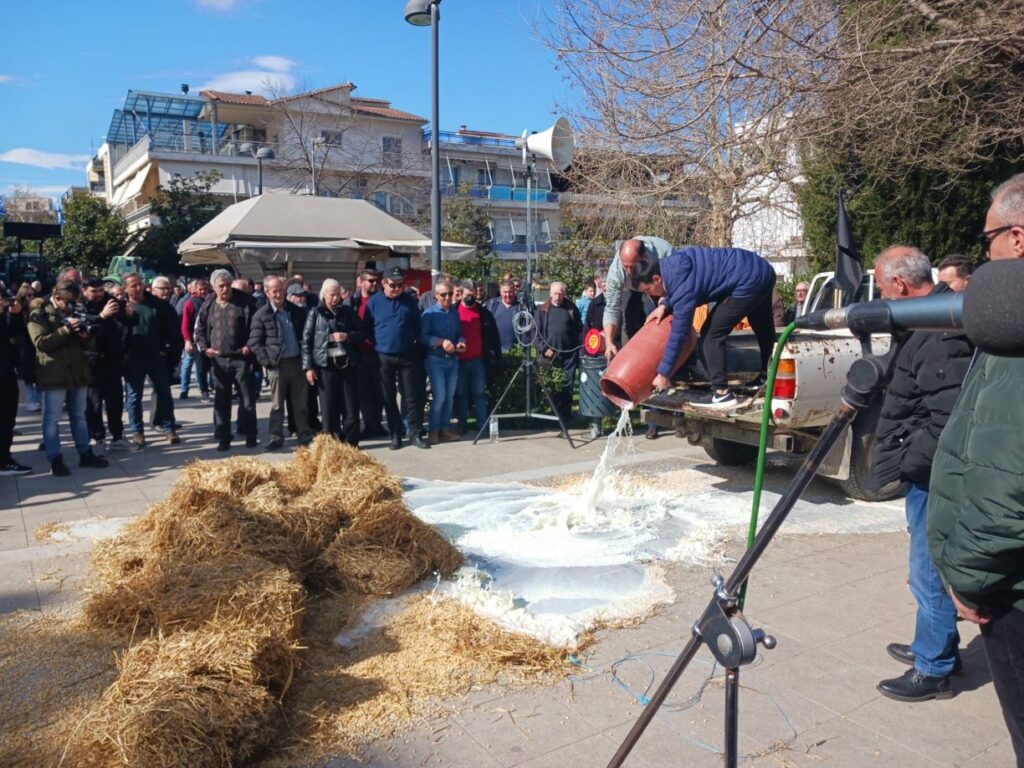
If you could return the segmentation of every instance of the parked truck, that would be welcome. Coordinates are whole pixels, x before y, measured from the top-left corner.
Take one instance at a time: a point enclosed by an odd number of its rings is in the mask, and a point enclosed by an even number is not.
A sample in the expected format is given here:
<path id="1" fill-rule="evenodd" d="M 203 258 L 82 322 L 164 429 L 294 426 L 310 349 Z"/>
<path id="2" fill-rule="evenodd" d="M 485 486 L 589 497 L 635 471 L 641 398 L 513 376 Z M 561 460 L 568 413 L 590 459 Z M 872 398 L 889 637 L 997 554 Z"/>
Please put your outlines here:
<path id="1" fill-rule="evenodd" d="M 818 332 L 797 331 L 790 336 L 782 352 L 770 404 L 772 417 L 768 437 L 768 449 L 797 457 L 811 449 L 840 404 L 840 392 L 852 363 L 861 356 L 861 342 L 846 330 Z M 728 466 L 752 463 L 757 455 L 765 393 L 749 392 L 737 408 L 723 412 L 693 406 L 692 401 L 707 392 L 708 382 L 682 383 L 645 401 L 645 421 L 673 431 L 693 444 L 700 444 L 715 462 Z M 858 414 L 851 427 L 834 447 L 818 473 L 836 481 L 850 497 L 870 501 L 886 500 L 901 494 L 902 484 L 893 483 L 876 490 L 872 481 L 874 434 L 881 402 Z M 752 331 L 735 331 L 727 341 L 727 363 L 732 385 L 741 391 L 759 375 L 761 354 Z M 837 294 L 833 273 L 820 273 L 813 278 L 802 313 L 833 306 Z M 864 277 L 857 299 L 865 300 L 876 298 L 872 274 Z M 887 351 L 890 339 L 886 334 L 872 337 L 872 350 L 879 355 Z"/>

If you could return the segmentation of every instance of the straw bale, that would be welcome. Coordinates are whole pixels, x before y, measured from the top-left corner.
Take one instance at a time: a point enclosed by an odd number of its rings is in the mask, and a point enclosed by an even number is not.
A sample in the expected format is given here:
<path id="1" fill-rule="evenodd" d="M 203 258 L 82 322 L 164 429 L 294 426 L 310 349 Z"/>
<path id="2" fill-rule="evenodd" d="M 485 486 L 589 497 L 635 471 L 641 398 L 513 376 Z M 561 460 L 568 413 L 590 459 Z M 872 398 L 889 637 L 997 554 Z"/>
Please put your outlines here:
<path id="1" fill-rule="evenodd" d="M 149 559 L 141 567 L 122 577 L 105 583 L 102 588 L 88 597 L 81 614 L 81 620 L 89 627 L 112 627 L 134 634 L 143 634 L 156 630 L 165 635 L 184 630 L 197 628 L 209 622 L 232 622 L 255 628 L 272 627 L 291 641 L 299 638 L 305 591 L 290 571 L 259 558 L 237 556 L 207 560 L 168 560 L 160 558 Z"/>
<path id="2" fill-rule="evenodd" d="M 67 747 L 71 764 L 91 768 L 114 766 L 181 767 L 199 768 L 238 765 L 250 759 L 270 742 L 279 699 L 291 681 L 294 670 L 294 649 L 285 641 L 270 634 L 231 624 L 138 643 L 122 655 L 119 677 L 80 724 Z"/>
<path id="3" fill-rule="evenodd" d="M 335 576 L 344 588 L 360 593 L 382 596 L 392 595 L 436 572 L 447 578 L 463 563 L 461 553 L 434 528 L 415 517 L 400 499 L 375 502 L 359 510 L 349 527 L 342 529 L 320 560 L 328 572 Z"/>
<path id="4" fill-rule="evenodd" d="M 181 471 L 177 486 L 220 492 L 236 497 L 245 496 L 258 486 L 271 482 L 275 479 L 273 468 L 269 463 L 251 456 L 237 456 L 218 460 L 192 462 Z"/>

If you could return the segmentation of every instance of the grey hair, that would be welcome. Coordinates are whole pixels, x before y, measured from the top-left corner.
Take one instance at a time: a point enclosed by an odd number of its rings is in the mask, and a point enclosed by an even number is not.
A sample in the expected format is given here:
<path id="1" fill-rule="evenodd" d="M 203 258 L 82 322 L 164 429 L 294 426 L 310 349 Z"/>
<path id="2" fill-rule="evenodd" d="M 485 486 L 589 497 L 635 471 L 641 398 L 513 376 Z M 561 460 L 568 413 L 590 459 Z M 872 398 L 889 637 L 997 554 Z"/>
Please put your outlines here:
<path id="1" fill-rule="evenodd" d="M 231 273 L 225 269 L 216 269 L 210 276 L 210 281 L 211 285 L 216 285 L 219 281 L 227 280 L 232 283 L 234 279 Z"/>
<path id="2" fill-rule="evenodd" d="M 453 288 L 451 279 L 443 277 L 440 277 L 435 284 L 435 289 L 446 285 L 449 289 Z"/>
<path id="3" fill-rule="evenodd" d="M 550 284 L 549 288 L 549 292 L 553 290 L 557 286 L 561 288 L 564 294 L 566 288 L 565 283 L 561 281 L 555 281 Z"/>
<path id="4" fill-rule="evenodd" d="M 932 283 L 932 268 L 930 260 L 921 250 L 913 246 L 901 245 L 891 245 L 881 252 L 876 259 L 876 264 L 879 268 L 879 276 L 882 282 L 887 283 L 895 277 L 900 277 L 915 288 L 923 285 Z"/>
<path id="5" fill-rule="evenodd" d="M 466 279 L 460 282 L 460 287 L 464 290 L 476 290 L 476 284 L 474 280 L 470 279 Z"/>
<path id="6" fill-rule="evenodd" d="M 340 283 L 336 279 L 328 278 L 323 281 L 319 294 L 320 301 L 323 301 L 328 291 L 336 289 L 340 291 Z"/>
<path id="7" fill-rule="evenodd" d="M 272 283 L 280 283 L 284 284 L 286 282 L 284 278 L 280 276 L 276 275 L 272 275 L 265 278 L 264 283 L 265 290 Z"/>
<path id="8" fill-rule="evenodd" d="M 158 287 L 166 284 L 167 287 L 171 287 L 171 283 L 168 277 L 160 275 L 154 278 L 151 283 L 151 287 Z"/>
<path id="9" fill-rule="evenodd" d="M 999 225 L 1019 224 L 1021 217 L 1024 217 L 1024 173 L 1018 173 L 997 187 L 992 194 L 992 205 Z"/>

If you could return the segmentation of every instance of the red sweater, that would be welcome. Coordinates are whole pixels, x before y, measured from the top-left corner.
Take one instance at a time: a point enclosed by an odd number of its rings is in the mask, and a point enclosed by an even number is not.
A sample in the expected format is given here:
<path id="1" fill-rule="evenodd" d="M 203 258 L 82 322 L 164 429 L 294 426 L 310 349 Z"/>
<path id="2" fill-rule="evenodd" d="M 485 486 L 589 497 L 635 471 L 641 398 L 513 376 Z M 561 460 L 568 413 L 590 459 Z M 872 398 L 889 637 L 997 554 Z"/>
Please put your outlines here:
<path id="1" fill-rule="evenodd" d="M 463 302 L 459 302 L 458 309 L 461 326 L 461 331 L 466 343 L 466 350 L 459 355 L 459 359 L 468 361 L 482 358 L 483 352 L 482 326 L 480 316 L 480 303 L 475 303 L 468 308 Z"/>

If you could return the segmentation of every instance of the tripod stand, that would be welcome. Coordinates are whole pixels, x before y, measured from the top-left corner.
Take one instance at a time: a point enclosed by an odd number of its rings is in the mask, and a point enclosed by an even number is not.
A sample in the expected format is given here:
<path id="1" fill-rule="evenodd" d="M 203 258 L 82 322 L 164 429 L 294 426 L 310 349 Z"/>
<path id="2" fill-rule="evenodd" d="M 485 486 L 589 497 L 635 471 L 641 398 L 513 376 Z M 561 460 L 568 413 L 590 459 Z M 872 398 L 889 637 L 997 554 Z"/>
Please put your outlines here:
<path id="1" fill-rule="evenodd" d="M 753 541 L 727 580 L 716 574 L 713 584 L 715 591 L 705 610 L 692 628 L 692 636 L 609 763 L 609 768 L 619 768 L 664 702 L 675 683 L 687 668 L 702 644 L 706 643 L 718 662 L 726 669 L 724 765 L 728 768 L 736 768 L 738 758 L 738 703 L 740 667 L 754 662 L 759 642 L 767 649 L 775 648 L 776 640 L 759 629 L 752 629 L 739 609 L 739 594 L 749 575 L 835 443 L 861 410 L 868 408 L 883 390 L 891 378 L 895 361 L 906 337 L 893 335 L 889 351 L 880 357 L 872 354 L 870 333 L 859 334 L 863 357 L 853 363 L 842 391 L 842 403 L 815 446 L 807 456 Z"/>
<path id="2" fill-rule="evenodd" d="M 474 446 L 479 440 L 492 419 L 516 418 L 533 418 L 556 421 L 572 448 L 576 447 L 550 392 L 543 388 L 554 415 L 535 413 L 532 406 L 534 368 L 533 345 L 524 343 L 520 339 L 520 346 L 524 349 L 523 361 L 495 405 L 488 418 L 488 423 L 481 425 L 479 430 L 473 441 Z M 523 153 L 524 173 L 526 180 L 526 276 L 523 295 L 520 301 L 523 308 L 520 312 L 529 312 L 533 309 L 532 294 L 532 283 L 533 277 L 531 252 L 532 244 L 532 206 L 535 159 L 531 154 L 528 159 L 525 147 Z M 523 412 L 501 414 L 497 413 L 520 373 L 525 375 L 526 384 L 525 407 Z"/>

